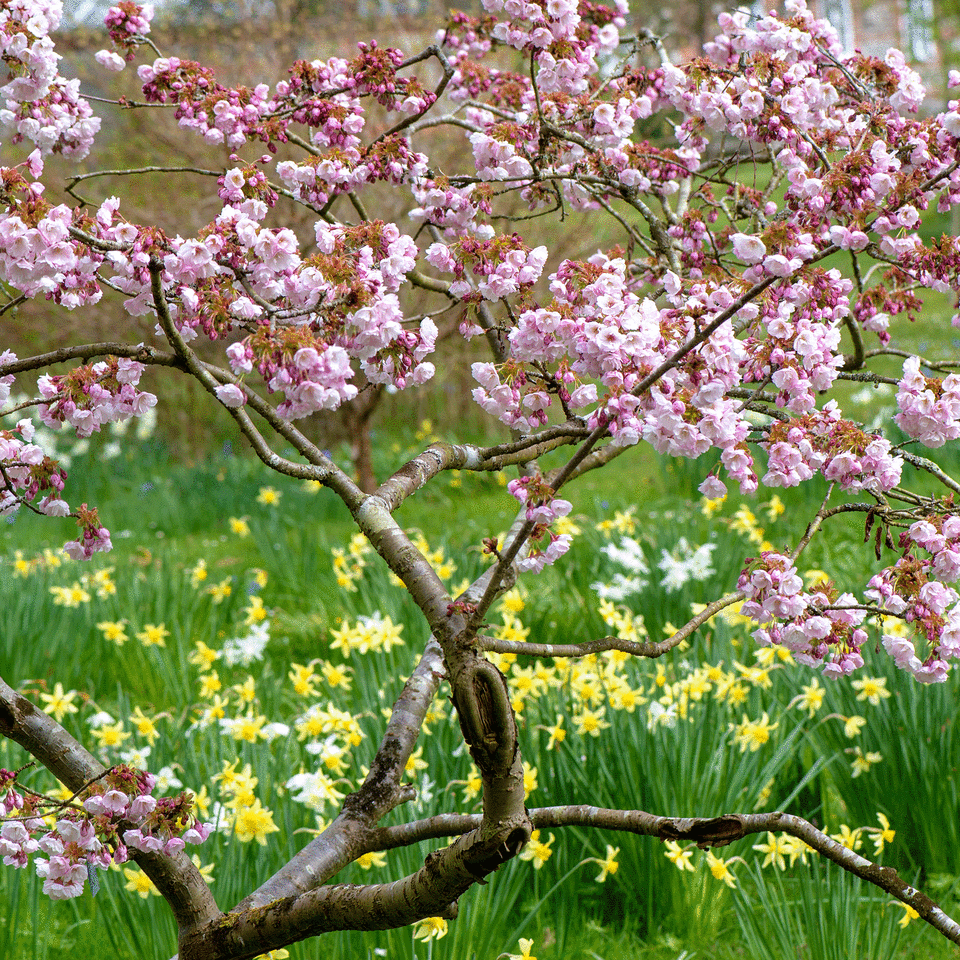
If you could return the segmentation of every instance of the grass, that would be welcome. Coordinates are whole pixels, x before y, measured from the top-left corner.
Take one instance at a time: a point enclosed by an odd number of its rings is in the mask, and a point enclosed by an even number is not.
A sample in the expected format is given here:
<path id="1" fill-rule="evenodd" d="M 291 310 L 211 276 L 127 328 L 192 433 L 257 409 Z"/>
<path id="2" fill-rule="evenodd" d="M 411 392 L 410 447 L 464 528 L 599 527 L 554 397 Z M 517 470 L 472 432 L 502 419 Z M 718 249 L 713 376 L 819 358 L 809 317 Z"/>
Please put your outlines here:
<path id="1" fill-rule="evenodd" d="M 357 783 L 423 635 L 417 610 L 370 555 L 351 592 L 337 585 L 330 550 L 347 543 L 352 527 L 336 502 L 275 477 L 279 507 L 256 502 L 264 475 L 257 465 L 226 453 L 189 468 L 174 464 L 160 445 L 145 442 L 117 469 L 104 469 L 97 449 L 75 459 L 71 480 L 82 485 L 74 497 L 105 505 L 104 519 L 115 532 L 116 552 L 86 565 L 43 563 L 43 554 L 71 535 L 68 525 L 23 516 L 5 527 L 5 560 L 0 566 L 0 663 L 5 677 L 37 697 L 58 682 L 78 693 L 79 712 L 64 721 L 85 743 L 96 745 L 88 721 L 97 710 L 109 711 L 129 735 L 123 746 L 148 746 L 129 717 L 139 704 L 160 731 L 148 760 L 196 791 L 206 783 L 212 801 L 230 802 L 212 778 L 235 760 L 259 779 L 255 792 L 279 828 L 265 848 L 221 832 L 199 851 L 214 873 L 213 891 L 222 907 L 235 902 L 278 867 L 333 808 L 315 811 L 294 800 L 285 784 L 293 772 L 318 766 L 295 730 L 270 742 L 238 742 L 216 727 L 198 728 L 201 671 L 191 659 L 199 641 L 216 650 L 243 632 L 254 594 L 270 612 L 270 640 L 264 661 L 217 667 L 230 713 L 250 712 L 292 727 L 312 700 L 297 697 L 288 678 L 291 663 L 318 661 L 350 670 L 350 691 L 317 682 L 316 703 L 333 703 L 355 717 L 363 742 L 345 752 L 342 791 Z M 956 683 L 922 690 L 877 658 L 866 669 L 894 694 L 876 706 L 858 701 L 849 685 L 829 685 L 823 709 L 812 717 L 792 702 L 812 674 L 774 664 L 734 705 L 716 683 L 697 698 L 683 692 L 704 664 L 718 664 L 736 680 L 737 664 L 755 663 L 746 629 L 719 618 L 682 652 L 597 673 L 595 695 L 584 673 L 554 672 L 551 683 L 521 703 L 521 748 L 538 775 L 528 806 L 581 802 L 689 816 L 779 808 L 809 816 L 829 829 L 875 826 L 882 811 L 898 832 L 883 861 L 933 887 L 946 910 L 956 905 L 956 824 L 941 812 L 956 808 Z M 423 944 L 408 930 L 334 934 L 291 947 L 291 957 L 479 958 L 517 952 L 518 937 L 534 937 L 536 956 L 596 960 L 709 956 L 728 958 L 956 955 L 917 922 L 900 932 L 901 909 L 825 863 L 762 869 L 757 837 L 724 848 L 738 885 L 732 890 L 709 875 L 703 853 L 690 850 L 692 870 L 678 870 L 658 843 L 642 837 L 553 830 L 552 855 L 540 869 L 517 861 L 465 896 L 445 938 Z M 715 573 L 670 592 L 647 588 L 625 604 L 653 637 L 729 584 L 756 545 L 735 529 L 736 501 L 715 521 L 701 515 L 695 488 L 704 466 L 624 457 L 582 490 L 575 519 L 582 529 L 564 568 L 530 581 L 518 619 L 533 636 L 579 640 L 607 633 L 591 583 L 609 580 L 618 567 L 599 550 L 606 541 L 595 525 L 632 506 L 649 567 L 683 535 L 696 545 L 713 537 Z M 41 960 L 67 942 L 81 955 L 109 946 L 116 955 L 164 959 L 173 952 L 173 926 L 163 902 L 125 890 L 126 876 L 112 872 L 102 878 L 101 892 L 69 904 L 50 904 L 29 871 L 0 873 L 0 953 L 15 960 Z M 482 570 L 481 539 L 507 525 L 513 510 L 495 477 L 450 476 L 405 504 L 398 518 L 456 565 L 451 584 Z M 443 690 L 421 754 L 428 767 L 413 774 L 421 797 L 392 819 L 474 807 L 466 792 L 470 770 Z M 331 648 L 332 632 L 377 612 L 402 626 L 405 647 L 344 654 Z M 786 491 L 787 513 L 772 525 L 756 503 L 754 528 L 776 543 L 794 541 L 822 491 Z M 117 593 L 70 607 L 56 605 L 51 591 L 107 567 Z M 866 573 L 858 551 L 826 536 L 810 548 L 809 566 L 832 564 L 856 584 Z M 415 870 L 430 847 L 390 851 L 385 867 L 367 872 L 354 865 L 337 878 L 349 882 L 391 879 Z M 762 749 L 741 751 L 734 739 L 737 725 L 766 712 L 774 725 Z M 576 720 L 588 702 L 612 725 L 599 738 L 576 734 Z M 612 678 L 620 677 L 645 701 L 630 710 L 613 707 Z M 144 647 L 133 635 L 147 624 L 166 625 L 167 647 Z M 673 725 L 649 722 L 651 702 L 667 697 L 680 715 Z M 607 844 L 618 847 L 618 870 L 601 884 L 595 880 Z M 852 778 L 851 749 L 884 756 L 859 778 Z M 111 645 L 96 625 L 125 620 L 129 642 Z M 846 738 L 840 715 L 868 719 L 858 740 Z M 17 767 L 24 755 L 8 743 L 0 744 L 0 766 Z M 568 735 L 562 745 L 548 750 L 549 730 L 561 718 Z M 17 551 L 35 563 L 26 577 L 15 575 Z M 238 690 L 251 675 L 256 694 L 247 709 Z M 247 518 L 250 535 L 231 533 L 230 517 Z M 465 510 L 451 529 L 448 496 Z M 191 575 L 203 558 L 208 578 L 195 587 Z M 225 583 L 232 591 L 218 603 L 208 587 Z M 498 608 L 488 629 L 500 630 L 509 618 Z M 516 685 L 523 663 L 501 665 Z M 39 788 L 53 785 L 38 772 L 27 782 Z M 257 570 L 266 573 L 266 587 L 254 589 Z M 864 852 L 871 853 L 871 833 L 860 834 Z"/>

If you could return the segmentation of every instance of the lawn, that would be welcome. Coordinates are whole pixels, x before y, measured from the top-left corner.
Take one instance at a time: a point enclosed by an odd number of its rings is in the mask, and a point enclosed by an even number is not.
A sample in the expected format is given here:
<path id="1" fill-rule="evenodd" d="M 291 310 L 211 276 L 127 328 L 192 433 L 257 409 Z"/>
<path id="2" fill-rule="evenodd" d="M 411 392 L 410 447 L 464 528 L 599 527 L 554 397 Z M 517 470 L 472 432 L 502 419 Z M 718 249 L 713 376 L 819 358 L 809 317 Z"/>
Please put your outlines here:
<path id="1" fill-rule="evenodd" d="M 334 814 L 338 798 L 358 784 L 385 724 L 384 716 L 424 639 L 417 610 L 372 553 L 351 537 L 350 520 L 326 492 L 265 474 L 259 465 L 226 449 L 189 468 L 173 462 L 163 445 L 148 437 L 120 451 L 108 437 L 73 456 L 74 499 L 101 504 L 116 550 L 85 565 L 62 560 L 57 549 L 71 534 L 67 523 L 20 515 L 7 523 L 0 573 L 0 661 L 4 676 L 53 711 L 108 763 L 132 757 L 161 773 L 168 790 L 193 789 L 220 830 L 199 851 L 221 907 L 241 899 Z M 538 665 L 522 657 L 497 659 L 517 696 L 530 807 L 582 802 L 684 816 L 780 809 L 801 814 L 928 888 L 948 910 L 955 906 L 959 740 L 953 739 L 957 683 L 922 689 L 878 655 L 863 672 L 866 685 L 834 684 L 755 647 L 736 615 L 710 623 L 690 643 L 658 661 L 630 661 L 616 654 Z M 707 853 L 632 836 L 550 830 L 483 887 L 470 892 L 442 939 L 414 939 L 412 930 L 332 935 L 289 948 L 290 957 L 490 958 L 519 951 L 518 938 L 534 938 L 533 955 L 546 958 L 802 957 L 955 956 L 955 951 L 915 921 L 902 930 L 903 908 L 799 848 L 768 835 Z M 584 640 L 611 633 L 660 637 L 734 582 L 744 559 L 768 542 L 780 547 L 795 542 L 823 490 L 790 491 L 746 503 L 706 504 L 695 491 L 704 465 L 628 456 L 583 482 L 570 523 L 579 530 L 565 565 L 524 581 L 496 606 L 487 631 L 497 636 Z M 41 960 L 69 946 L 83 956 L 110 945 L 117 956 L 164 960 L 175 948 L 173 924 L 145 877 L 129 865 L 102 877 L 99 895 L 51 905 L 30 873 L 6 868 L 0 876 L 0 953 L 15 960 Z M 397 514 L 403 526 L 420 530 L 436 567 L 453 588 L 484 568 L 481 540 L 509 525 L 512 502 L 496 477 L 463 473 L 415 496 Z M 477 808 L 477 782 L 443 688 L 407 772 L 419 798 L 394 818 Z M 852 538 L 830 531 L 812 542 L 799 569 L 825 568 L 857 585 L 871 561 Z M 376 882 L 405 875 L 420 864 L 430 844 L 353 864 L 337 881 Z M 25 782 L 36 789 L 56 788 L 45 771 L 30 771 Z M 0 765 L 14 768 L 27 758 L 4 742 Z"/>

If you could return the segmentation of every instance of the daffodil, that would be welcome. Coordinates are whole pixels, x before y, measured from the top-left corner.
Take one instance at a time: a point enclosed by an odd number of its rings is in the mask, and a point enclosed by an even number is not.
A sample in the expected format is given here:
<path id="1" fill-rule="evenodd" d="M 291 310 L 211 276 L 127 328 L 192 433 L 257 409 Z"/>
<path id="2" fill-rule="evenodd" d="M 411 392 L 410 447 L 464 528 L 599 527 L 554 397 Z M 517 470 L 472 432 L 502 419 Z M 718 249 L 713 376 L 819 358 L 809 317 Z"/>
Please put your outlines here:
<path id="1" fill-rule="evenodd" d="M 74 700 L 77 696 L 77 691 L 73 690 L 65 692 L 62 683 L 56 682 L 52 694 L 40 693 L 40 699 L 44 701 L 43 711 L 54 718 L 58 723 L 62 721 L 66 715 L 78 712 L 78 708 L 74 704 Z"/>
<path id="2" fill-rule="evenodd" d="M 137 632 L 135 636 L 145 647 L 149 646 L 166 647 L 166 638 L 170 635 L 164 624 L 159 625 L 149 624 L 144 625 L 143 629 Z"/>
<path id="3" fill-rule="evenodd" d="M 875 855 L 878 856 L 882 853 L 887 843 L 891 843 L 895 837 L 895 832 L 891 827 L 888 818 L 882 813 L 878 812 L 877 817 L 880 824 L 880 828 L 868 828 L 872 834 L 872 838 L 875 848 Z"/>
<path id="4" fill-rule="evenodd" d="M 235 837 L 242 842 L 249 842 L 255 840 L 258 844 L 266 846 L 266 837 L 271 833 L 279 831 L 279 827 L 275 824 L 271 811 L 263 807 L 259 799 L 254 799 L 252 803 L 242 807 L 235 812 L 232 823 Z"/>
<path id="5" fill-rule="evenodd" d="M 549 838 L 545 841 L 540 840 L 541 830 L 534 830 L 528 842 L 519 855 L 520 860 L 532 861 L 535 869 L 540 869 L 552 855 L 552 845 L 554 841 L 554 835 L 550 834 Z"/>
<path id="6" fill-rule="evenodd" d="M 374 867 L 382 867 L 386 865 L 386 853 L 379 851 L 371 851 L 361 855 L 356 861 L 357 865 L 364 870 L 368 870 Z"/>
<path id="7" fill-rule="evenodd" d="M 504 957 L 508 960 L 537 960 L 537 957 L 531 955 L 530 951 L 534 943 L 533 939 L 525 938 L 519 938 L 518 942 L 521 952 L 520 954 L 504 954 L 500 957 Z"/>
<path id="8" fill-rule="evenodd" d="M 754 753 L 769 741 L 771 731 L 777 728 L 778 723 L 770 723 L 768 713 L 764 712 L 758 721 L 750 721 L 744 714 L 742 723 L 735 726 L 734 740 L 740 747 L 741 752 L 749 751 Z"/>
<path id="9" fill-rule="evenodd" d="M 148 876 L 138 867 L 122 867 L 123 874 L 127 879 L 125 885 L 125 889 L 135 893 L 142 898 L 146 899 L 151 895 L 160 895 L 158 890 Z"/>
<path id="10" fill-rule="evenodd" d="M 881 699 L 888 699 L 892 694 L 886 689 L 887 677 L 867 678 L 852 680 L 851 686 L 858 691 L 856 699 L 860 701 L 867 701 L 874 706 L 879 705 Z"/>
<path id="11" fill-rule="evenodd" d="M 676 841 L 670 840 L 665 842 L 665 855 L 681 872 L 685 870 L 691 872 L 695 869 L 691 861 L 692 852 L 688 849 L 683 849 Z"/>
<path id="12" fill-rule="evenodd" d="M 897 921 L 900 927 L 904 928 L 913 920 L 919 918 L 919 913 L 912 907 L 908 904 L 898 901 L 896 902 L 905 910 L 904 915 Z"/>
<path id="13" fill-rule="evenodd" d="M 446 920 L 440 917 L 429 917 L 418 921 L 415 925 L 413 935 L 415 939 L 421 939 L 425 941 L 434 940 L 439 940 L 447 934 L 448 930 L 448 925 Z"/>
<path id="14" fill-rule="evenodd" d="M 103 633 L 105 639 L 118 645 L 121 646 L 129 639 L 125 631 L 126 623 L 125 619 L 120 621 L 103 621 L 96 624 L 97 629 Z"/>
<path id="15" fill-rule="evenodd" d="M 782 838 L 780 838 L 772 832 L 767 832 L 767 843 L 753 845 L 753 849 L 766 855 L 760 866 L 765 867 L 772 864 L 782 870 L 786 870 L 786 863 L 784 857 L 785 853 L 789 853 L 789 848 Z"/>
<path id="16" fill-rule="evenodd" d="M 143 714 L 142 709 L 138 706 L 134 711 L 130 718 L 130 722 L 135 726 L 139 735 L 145 739 L 149 744 L 153 745 L 159 736 L 159 732 L 156 727 L 154 719 L 150 718 Z"/>
<path id="17" fill-rule="evenodd" d="M 713 877 L 718 880 L 721 881 L 731 888 L 736 887 L 736 881 L 726 861 L 716 856 L 712 851 L 708 850 L 706 857 L 707 863 Z"/>
<path id="18" fill-rule="evenodd" d="M 607 876 L 615 874 L 619 868 L 619 864 L 616 859 L 620 849 L 607 844 L 604 858 L 588 858 L 587 862 L 593 862 L 598 864 L 602 868 L 600 873 L 596 878 L 596 882 L 605 883 Z"/>
<path id="19" fill-rule="evenodd" d="M 260 488 L 259 492 L 256 498 L 257 502 L 263 505 L 270 506 L 274 506 L 278 504 L 281 497 L 281 493 L 271 486 L 265 486 Z"/>

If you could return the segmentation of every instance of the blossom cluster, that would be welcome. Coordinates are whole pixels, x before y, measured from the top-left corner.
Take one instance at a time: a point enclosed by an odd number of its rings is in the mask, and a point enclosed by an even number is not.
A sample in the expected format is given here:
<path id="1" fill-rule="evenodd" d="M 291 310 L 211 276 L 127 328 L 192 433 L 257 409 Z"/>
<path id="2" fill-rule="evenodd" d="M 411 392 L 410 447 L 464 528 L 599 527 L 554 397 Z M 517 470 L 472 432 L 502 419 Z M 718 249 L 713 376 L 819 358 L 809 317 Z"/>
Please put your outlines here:
<path id="1" fill-rule="evenodd" d="M 898 412 L 893 419 L 904 432 L 930 447 L 941 447 L 948 441 L 960 438 L 960 376 L 951 374 L 942 380 L 935 378 L 927 378 L 920 371 L 920 361 L 918 357 L 910 357 L 903 364 L 903 375 L 898 385 L 897 402 Z"/>
<path id="2" fill-rule="evenodd" d="M 818 401 L 846 372 L 867 366 L 866 336 L 887 342 L 891 317 L 917 314 L 921 289 L 954 290 L 960 271 L 960 246 L 949 238 L 927 242 L 918 229 L 924 211 L 960 203 L 960 101 L 936 115 L 923 115 L 921 80 L 896 50 L 880 59 L 845 53 L 834 29 L 799 0 L 787 0 L 783 14 L 725 14 L 704 56 L 678 66 L 664 54 L 651 66 L 621 37 L 627 6 L 566 0 L 484 0 L 490 18 L 456 14 L 422 57 L 361 43 L 353 56 L 297 61 L 280 83 L 230 86 L 206 65 L 162 55 L 137 69 L 143 95 L 213 147 L 265 144 L 258 160 L 231 155 L 217 181 L 215 214 L 193 237 L 128 223 L 115 196 L 88 210 L 50 203 L 42 186 L 45 152 L 81 153 L 95 126 L 75 89 L 61 77 L 50 34 L 59 22 L 59 3 L 3 0 L 0 35 L 5 61 L 13 67 L 0 120 L 39 146 L 21 165 L 0 168 L 0 280 L 28 298 L 43 296 L 70 310 L 98 301 L 105 286 L 121 292 L 130 316 L 157 316 L 157 332 L 179 349 L 204 336 L 222 348 L 228 365 L 212 389 L 221 404 L 237 411 L 264 389 L 280 417 L 294 419 L 340 408 L 368 384 L 407 389 L 431 381 L 442 324 L 470 339 L 483 331 L 496 349 L 495 359 L 473 363 L 475 402 L 509 428 L 528 436 L 565 420 L 618 446 L 646 443 L 662 454 L 695 459 L 715 449 L 720 463 L 699 489 L 718 499 L 732 480 L 745 493 L 822 478 L 846 491 L 882 495 L 900 484 L 904 461 L 887 439 L 845 418 L 837 404 Z M 138 389 L 140 363 L 107 357 L 40 380 L 39 418 L 47 425 L 67 424 L 84 438 L 106 423 L 146 413 L 153 397 Z M 910 436 L 936 447 L 960 436 L 960 392 L 955 377 L 927 378 L 915 357 L 905 362 L 895 421 Z M 531 220 L 566 209 L 610 214 L 625 232 L 626 246 L 562 260 L 528 236 L 511 202 L 528 207 Z M 40 498 L 42 512 L 66 513 L 61 471 L 37 461 L 26 420 L 6 437 L 4 459 L 13 469 L 2 495 L 6 507 Z M 855 657 L 860 624 L 811 594 L 797 651 L 819 662 L 826 647 Z M 124 0 L 107 13 L 106 28 L 118 52 L 99 57 L 107 68 L 121 66 L 146 49 L 153 9 Z M 708 175 L 722 138 L 768 157 L 782 192 Z M 520 568 L 538 570 L 568 549 L 569 533 L 556 533 L 559 499 L 528 495 L 534 534 Z M 381 184 L 409 198 L 416 233 L 366 215 L 363 195 Z M 444 130 L 463 137 L 466 171 L 449 172 L 430 139 Z M 109 535 L 87 510 L 74 552 L 85 557 L 109 545 Z M 287 202 L 305 210 L 313 229 L 278 225 L 274 218 Z M 444 81 L 431 90 L 419 65 L 436 59 Z M 669 120 L 672 137 L 645 138 L 653 117 Z M 412 296 L 413 285 L 439 301 L 435 310 Z M 879 263 L 865 275 L 858 256 Z M 515 70 L 518 50 L 530 64 Z"/>
<path id="3" fill-rule="evenodd" d="M 106 424 L 142 415 L 157 403 L 155 395 L 137 389 L 145 365 L 126 358 L 108 357 L 103 360 L 76 368 L 62 376 L 45 375 L 39 378 L 38 384 L 40 395 L 44 401 L 38 408 L 38 415 L 44 424 L 56 430 L 65 422 L 73 427 L 79 437 L 88 437 Z"/>
<path id="4" fill-rule="evenodd" d="M 57 150 L 78 159 L 86 155 L 92 146 L 100 125 L 89 104 L 79 93 L 79 79 L 67 80 L 59 74 L 60 55 L 55 52 L 51 33 L 59 27 L 62 15 L 61 0 L 6 0 L 0 7 L 0 56 L 9 71 L 7 81 L 0 86 L 0 132 L 12 131 L 12 143 L 30 140 L 45 154 Z"/>
<path id="5" fill-rule="evenodd" d="M 520 503 L 525 505 L 525 515 L 527 522 L 533 525 L 529 538 L 531 546 L 526 555 L 517 561 L 517 568 L 522 571 L 530 570 L 539 572 L 546 566 L 555 563 L 569 548 L 572 538 L 569 534 L 556 532 L 550 529 L 554 522 L 568 515 L 572 508 L 572 504 L 553 495 L 554 491 L 537 478 L 522 477 L 508 483 L 508 490 Z"/>
<path id="6" fill-rule="evenodd" d="M 904 554 L 896 563 L 882 570 L 869 581 L 866 596 L 892 615 L 889 624 L 904 623 L 908 630 L 897 630 L 885 625 L 882 646 L 899 667 L 925 683 L 942 682 L 950 670 L 950 661 L 960 658 L 960 594 L 947 584 L 960 580 L 960 524 L 956 516 L 935 515 L 912 523 L 899 539 Z"/>
<path id="7" fill-rule="evenodd" d="M 0 830 L 0 854 L 5 865 L 25 868 L 33 857 L 36 872 L 43 880 L 43 892 L 54 900 L 80 896 L 88 877 L 97 869 L 127 862 L 130 849 L 172 855 L 183 850 L 186 844 L 201 844 L 209 836 L 211 827 L 192 816 L 193 797 L 186 793 L 173 798 L 157 798 L 152 795 L 157 780 L 152 774 L 119 764 L 85 788 L 80 797 L 82 809 L 65 805 L 52 826 L 46 820 L 43 797 L 31 791 L 18 791 L 16 772 L 0 770 L 3 815 Z"/>
<path id="8" fill-rule="evenodd" d="M 866 433 L 854 424 L 842 418 L 835 402 L 830 400 L 822 409 L 795 419 L 775 422 L 770 428 L 766 443 L 768 454 L 768 471 L 762 480 L 766 486 L 792 487 L 820 473 L 827 481 L 839 483 L 842 489 L 851 491 L 868 490 L 878 494 L 890 490 L 900 482 L 903 462 L 887 439 Z"/>
<path id="9" fill-rule="evenodd" d="M 869 637 L 860 626 L 865 618 L 865 611 L 859 609 L 852 594 L 840 594 L 828 583 L 806 592 L 791 558 L 772 551 L 764 551 L 759 558 L 748 563 L 738 580 L 738 588 L 745 598 L 739 612 L 762 625 L 753 634 L 760 646 L 779 645 L 791 651 L 795 660 L 807 666 L 822 668 L 825 675 L 834 678 L 851 673 L 865 664 L 859 650 Z"/>
<path id="10" fill-rule="evenodd" d="M 150 32 L 154 11 L 153 5 L 149 4 L 140 5 L 132 0 L 122 0 L 118 5 L 109 9 L 105 17 L 104 22 L 116 50 L 100 50 L 94 55 L 97 62 L 106 69 L 117 72 L 123 69 L 127 63 L 135 59 L 138 42 Z M 122 50 L 123 56 L 116 52 Z"/>

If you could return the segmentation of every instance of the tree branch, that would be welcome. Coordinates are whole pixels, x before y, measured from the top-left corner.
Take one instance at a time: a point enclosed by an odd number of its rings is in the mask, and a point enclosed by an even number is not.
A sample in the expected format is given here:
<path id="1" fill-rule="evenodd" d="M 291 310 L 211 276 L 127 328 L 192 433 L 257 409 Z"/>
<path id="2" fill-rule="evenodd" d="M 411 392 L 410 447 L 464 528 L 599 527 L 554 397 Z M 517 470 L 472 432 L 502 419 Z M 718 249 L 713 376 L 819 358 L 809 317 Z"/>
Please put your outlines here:
<path id="1" fill-rule="evenodd" d="M 272 877 L 237 905 L 235 911 L 258 907 L 282 897 L 294 896 L 319 886 L 368 849 L 371 830 L 384 815 L 415 793 L 412 786 L 405 790 L 400 783 L 406 764 L 418 737 L 427 711 L 435 696 L 444 673 L 440 646 L 431 638 L 419 663 L 394 704 L 390 720 L 365 782 L 357 791 L 345 800 L 340 813 L 330 826 L 289 861 Z"/>
<path id="2" fill-rule="evenodd" d="M 39 761 L 62 783 L 72 791 L 77 791 L 104 773 L 107 769 L 57 722 L 0 679 L 0 734 L 18 744 Z M 135 851 L 132 857 L 152 881 L 169 904 L 181 932 L 194 930 L 214 920 L 220 913 L 209 887 L 186 853 L 182 852 L 172 857 Z"/>
<path id="3" fill-rule="evenodd" d="M 708 620 L 721 610 L 743 598 L 742 593 L 733 593 L 714 601 L 669 637 L 659 642 L 641 642 L 625 640 L 619 637 L 609 636 L 579 644 L 555 644 L 506 641 L 486 636 L 479 637 L 480 649 L 492 652 L 558 658 L 575 658 L 612 650 L 616 650 L 647 658 L 657 658 L 671 650 L 688 638 Z"/>

